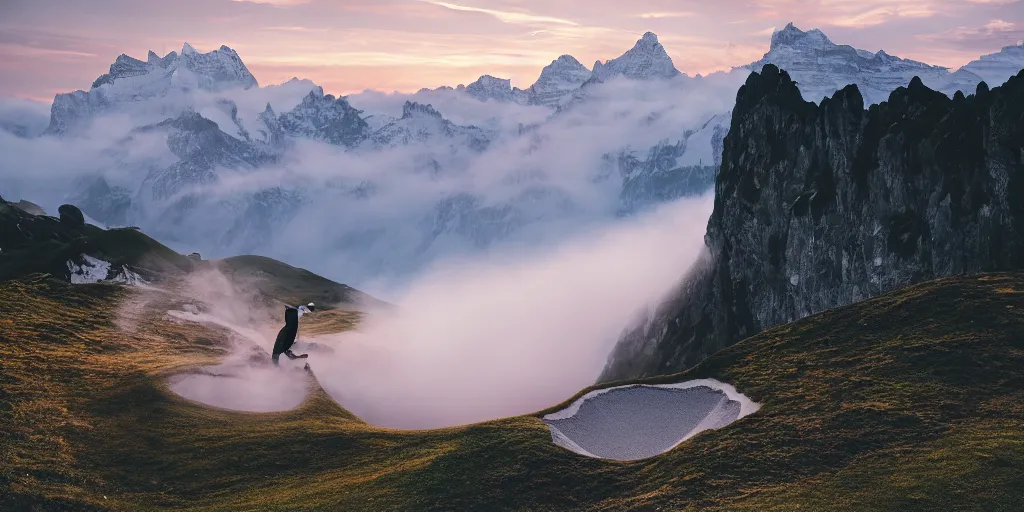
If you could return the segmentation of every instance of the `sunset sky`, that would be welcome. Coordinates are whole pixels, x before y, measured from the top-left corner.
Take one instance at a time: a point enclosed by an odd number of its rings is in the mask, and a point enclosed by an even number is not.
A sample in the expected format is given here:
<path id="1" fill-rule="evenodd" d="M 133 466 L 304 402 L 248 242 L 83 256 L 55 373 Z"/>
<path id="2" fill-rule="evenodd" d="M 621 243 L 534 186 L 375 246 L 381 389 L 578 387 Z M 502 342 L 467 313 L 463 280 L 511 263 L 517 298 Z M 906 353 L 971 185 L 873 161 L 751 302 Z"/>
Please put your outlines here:
<path id="1" fill-rule="evenodd" d="M 561 54 L 569 53 L 588 66 L 623 53 L 647 30 L 657 33 L 679 69 L 691 75 L 726 69 L 756 60 L 767 50 L 771 32 L 791 21 L 802 29 L 821 28 L 834 42 L 956 68 L 968 61 L 1024 39 L 1024 0 L 629 0 L 131 0 L 0 0 L 0 94 L 49 101 L 55 93 L 88 87 L 121 52 L 144 59 L 150 48 L 162 55 L 188 42 L 202 52 L 224 45 L 235 48 L 262 85 L 280 83 L 294 76 L 311 79 L 333 94 L 345 94 L 367 89 L 407 91 L 470 82 L 484 73 L 512 79 L 514 86 L 530 86 L 542 67 Z"/>

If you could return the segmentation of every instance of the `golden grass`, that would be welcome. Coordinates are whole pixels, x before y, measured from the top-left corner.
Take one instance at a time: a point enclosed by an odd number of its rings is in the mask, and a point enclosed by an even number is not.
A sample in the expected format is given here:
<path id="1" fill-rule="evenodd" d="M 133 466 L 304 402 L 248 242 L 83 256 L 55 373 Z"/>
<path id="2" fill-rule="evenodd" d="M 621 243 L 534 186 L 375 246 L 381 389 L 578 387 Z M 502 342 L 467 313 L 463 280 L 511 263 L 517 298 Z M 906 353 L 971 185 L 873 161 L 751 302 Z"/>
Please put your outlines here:
<path id="1" fill-rule="evenodd" d="M 210 409 L 168 392 L 166 376 L 213 362 L 223 355 L 224 332 L 197 324 L 171 321 L 163 312 L 180 306 L 178 297 L 107 285 L 71 286 L 38 276 L 0 283 L 0 339 L 6 348 L 0 366 L 0 510 L 305 510 L 1016 510 L 1024 497 L 1024 315 L 1021 295 L 997 290 L 1024 288 L 1020 273 L 934 281 L 767 331 L 722 351 L 686 373 L 650 379 L 651 383 L 710 377 L 730 383 L 764 405 L 759 412 L 721 430 L 705 432 L 663 456 L 626 463 L 586 459 L 552 445 L 547 427 L 533 415 L 453 428 L 412 432 L 376 428 L 358 420 L 318 389 L 296 410 L 265 415 Z M 357 318 L 337 310 L 303 326 L 318 332 L 350 327 Z"/>

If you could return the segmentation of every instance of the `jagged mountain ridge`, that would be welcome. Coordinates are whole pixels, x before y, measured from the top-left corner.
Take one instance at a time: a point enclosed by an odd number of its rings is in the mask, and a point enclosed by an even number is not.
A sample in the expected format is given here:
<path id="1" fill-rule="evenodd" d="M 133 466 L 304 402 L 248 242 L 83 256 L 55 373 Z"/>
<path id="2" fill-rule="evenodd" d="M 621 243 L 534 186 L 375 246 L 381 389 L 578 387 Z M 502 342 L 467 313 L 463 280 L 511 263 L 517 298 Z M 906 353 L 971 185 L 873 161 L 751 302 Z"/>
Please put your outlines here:
<path id="1" fill-rule="evenodd" d="M 246 89 L 259 86 L 257 80 L 248 70 L 236 52 L 225 46 L 207 53 L 197 52 L 186 42 L 180 54 L 173 51 L 161 58 L 151 51 L 146 62 L 121 53 L 110 67 L 109 72 L 96 79 L 88 92 L 82 90 L 56 95 L 51 110 L 51 121 L 45 133 L 53 135 L 63 135 L 86 126 L 93 115 L 128 104 L 162 97 L 179 92 L 199 90 L 215 92 L 235 88 Z"/>
<path id="2" fill-rule="evenodd" d="M 309 91 L 297 106 L 278 114 L 269 103 L 260 115 L 239 117 L 237 107 L 229 100 L 219 101 L 215 107 L 202 108 L 197 114 L 213 122 L 234 140 L 223 139 L 226 150 L 215 150 L 199 165 L 181 162 L 145 170 L 144 175 L 172 177 L 148 182 L 161 184 L 156 189 L 172 191 L 158 195 L 165 200 L 181 190 L 200 188 L 215 178 L 215 169 L 252 170 L 246 155 L 261 155 L 255 166 L 281 161 L 296 140 L 321 140 L 348 150 L 375 151 L 402 146 L 435 147 L 445 153 L 486 151 L 501 134 L 469 125 L 454 124 L 429 105 L 408 102 L 400 118 L 363 112 L 349 104 L 347 98 L 324 94 L 322 89 L 309 83 Z M 649 206 L 707 190 L 721 157 L 721 139 L 729 129 L 727 113 L 710 127 L 680 126 L 653 146 L 621 149 L 610 147 L 599 175 L 621 181 L 618 214 L 629 214 Z M 564 112 L 589 100 L 586 91 L 600 83 L 595 74 L 570 56 L 561 56 L 546 67 L 534 85 L 525 90 L 513 88 L 507 80 L 486 76 L 467 87 L 444 89 L 445 93 L 464 93 L 479 100 L 542 104 Z M 240 216 L 234 224 L 259 228 L 234 227 L 219 235 L 237 243 L 236 252 L 258 249 L 259 229 L 279 229 L 304 201 L 294 183 L 253 193 L 229 210 Z M 655 35 L 647 33 L 621 57 L 609 60 L 598 74 L 618 80 L 681 82 L 695 80 L 678 73 Z M 100 181 L 81 187 L 77 201 L 91 215 L 118 226 L 137 218 L 154 195 L 151 190 Z M 169 207 L 164 205 L 148 210 L 174 212 L 165 217 L 179 223 L 195 212 L 194 200 L 183 200 Z M 128 80 L 141 63 L 121 59 L 100 82 Z M 459 233 L 474 233 L 474 240 L 495 240 L 483 226 L 469 226 L 471 209 L 461 208 Z M 412 166 L 432 174 L 440 174 L 446 164 L 429 154 L 414 157 Z M 375 193 L 376 185 L 366 182 L 341 186 L 351 198 L 366 198 Z M 803 33 L 792 27 L 778 32 L 772 43 L 776 50 L 793 43 Z M 161 58 L 152 54 L 145 66 L 168 66 L 173 57 Z M 513 222 L 499 229 L 508 234 L 523 223 Z M 512 136 L 532 137 L 535 126 Z M 500 206 L 481 212 L 481 219 L 501 210 Z M 817 31 L 819 43 L 833 44 Z M 249 214 L 275 220 L 265 222 L 251 218 Z M 473 205 L 475 201 L 456 201 L 452 204 Z M 858 59 L 866 52 L 851 49 Z M 153 229 L 162 236 L 169 232 Z M 877 58 L 889 58 L 881 51 Z M 439 199 L 447 202 L 459 196 Z"/>
<path id="3" fill-rule="evenodd" d="M 687 76 L 677 70 L 667 52 L 653 32 L 646 32 L 632 47 L 620 56 L 603 62 L 596 61 L 591 71 L 570 55 L 563 55 L 544 67 L 536 82 L 525 90 L 511 86 L 510 80 L 484 75 L 468 86 L 444 87 L 427 91 L 446 91 L 463 92 L 482 101 L 509 101 L 527 105 L 561 106 L 568 101 L 579 97 L 584 87 L 603 82 L 613 77 L 623 77 L 630 80 L 642 80 L 672 79 Z"/>
<path id="4" fill-rule="evenodd" d="M 785 27 L 773 32 L 769 50 L 760 60 L 733 69 L 731 73 L 745 75 L 770 63 L 787 70 L 796 80 L 805 97 L 816 102 L 851 83 L 857 83 L 869 104 L 884 101 L 892 90 L 917 76 L 927 85 L 951 96 L 957 91 L 971 93 L 982 80 L 993 86 L 1000 85 L 1024 66 L 1024 44 L 1004 47 L 1001 51 L 983 56 L 951 73 L 949 69 L 891 55 L 882 50 L 871 52 L 843 44 L 836 44 L 818 29 L 804 31 L 789 22 Z M 589 76 L 573 88 L 564 88 L 544 102 L 538 102 L 530 92 L 544 80 L 544 72 L 532 87 L 524 90 L 512 87 L 507 80 L 485 75 L 471 85 L 477 91 L 474 95 L 482 100 L 513 101 L 529 104 L 559 105 L 582 96 L 581 86 L 603 81 L 613 76 L 622 76 L 634 80 L 689 78 L 676 69 L 656 34 L 647 31 L 631 49 L 619 57 L 603 62 L 597 61 Z M 568 64 L 574 76 L 572 83 L 577 81 L 585 66 Z M 437 90 L 465 91 L 470 88 L 462 85 L 454 89 L 448 87 Z M 579 62 L 565 55 L 557 61 Z"/>
<path id="5" fill-rule="evenodd" d="M 327 94 L 311 83 L 309 91 L 293 109 L 277 113 L 269 103 L 259 115 L 240 117 L 238 106 L 229 98 L 138 129 L 137 134 L 166 133 L 168 152 L 177 161 L 149 163 L 142 183 L 113 183 L 100 176 L 82 179 L 73 200 L 92 216 L 113 225 L 140 224 L 167 241 L 188 245 L 189 237 L 204 236 L 238 252 L 256 251 L 269 232 L 287 225 L 305 200 L 301 183 L 242 193 L 230 200 L 208 205 L 202 189 L 216 181 L 220 169 L 246 174 L 266 165 L 278 165 L 298 140 L 314 140 L 361 152 L 415 145 L 443 153 L 484 152 L 500 134 L 470 125 L 456 125 L 428 104 L 408 101 L 400 118 L 362 112 L 344 98 Z M 425 212 L 418 224 L 424 230 L 417 250 L 432 250 L 441 238 L 464 237 L 471 246 L 482 247 L 511 235 L 530 223 L 547 221 L 554 216 L 576 214 L 576 207 L 556 189 L 542 185 L 511 196 L 507 204 L 491 204 L 460 193 L 440 198 L 434 210 Z M 544 69 L 535 87 L 514 93 L 535 96 L 538 103 L 557 101 L 560 94 L 579 86 L 593 73 L 570 56 L 561 56 Z M 688 184 L 659 191 L 644 185 L 644 171 L 657 169 L 659 181 L 670 177 L 662 167 L 640 163 L 641 172 L 629 172 L 632 185 L 621 196 L 629 211 L 706 189 L 710 182 L 702 178 L 699 185 Z M 97 80 L 105 88 L 138 70 L 171 65 L 176 57 L 170 54 L 166 59 L 151 56 L 150 63 L 120 59 L 109 74 Z M 371 182 L 342 184 L 337 192 L 352 200 L 362 200 L 375 194 L 378 186 Z M 468 88 L 484 97 L 511 90 L 507 80 L 491 78 Z M 424 154 L 411 159 L 412 166 L 433 175 L 445 171 L 438 155 Z M 209 231 L 215 222 L 196 223 L 199 218 L 222 219 L 230 224 L 222 231 Z M 674 144 L 673 149 L 679 157 L 686 149 L 685 144 Z M 523 176 L 543 176 L 528 170 Z M 158 218 L 161 226 L 151 225 Z M 131 136 L 124 144 L 133 144 Z"/>
<path id="6" fill-rule="evenodd" d="M 620 57 L 603 62 L 597 61 L 594 65 L 591 81 L 602 82 L 614 76 L 622 76 L 629 79 L 636 80 L 667 79 L 687 76 L 676 69 L 666 50 L 660 43 L 656 34 L 647 31 L 634 46 Z"/>
<path id="7" fill-rule="evenodd" d="M 992 90 L 982 83 L 974 95 L 950 97 L 928 88 L 917 77 L 868 110 L 857 86 L 849 85 L 817 105 L 804 100 L 789 74 L 768 64 L 761 73 L 752 73 L 738 94 L 716 184 L 715 204 L 705 240 L 710 255 L 690 273 L 675 295 L 622 337 L 604 372 L 602 380 L 678 371 L 694 364 L 715 351 L 767 328 L 931 278 L 993 270 L 1024 268 L 1024 180 L 1024 71 Z"/>
<path id="8" fill-rule="evenodd" d="M 891 90 L 908 82 L 916 75 L 932 88 L 940 88 L 948 84 L 948 69 L 891 56 L 880 50 L 876 53 L 856 49 L 848 45 L 837 45 L 819 30 L 802 31 L 790 23 L 783 29 L 773 33 L 769 52 L 761 59 L 742 68 L 741 72 L 757 71 L 769 63 L 786 70 L 797 82 L 805 98 L 815 102 L 852 83 L 856 83 L 869 104 L 883 101 Z"/>
<path id="9" fill-rule="evenodd" d="M 357 146 L 370 137 L 370 127 L 362 117 L 362 111 L 354 109 L 344 97 L 335 98 L 332 94 L 324 94 L 322 87 L 315 87 L 292 111 L 282 114 L 278 121 L 283 132 L 295 137 L 304 137 L 350 148 Z"/>
<path id="10" fill-rule="evenodd" d="M 474 126 L 460 126 L 446 119 L 430 105 L 407 101 L 403 106 L 403 112 L 401 118 L 387 124 L 372 134 L 373 143 L 377 148 L 403 146 L 414 144 L 443 144 L 453 147 L 466 147 L 474 151 L 485 151 L 495 135 Z"/>
<path id="11" fill-rule="evenodd" d="M 1016 45 L 1003 47 L 1000 51 L 989 54 L 983 55 L 978 59 L 970 62 L 959 69 L 957 73 L 964 72 L 976 76 L 991 86 L 1002 84 L 1008 77 L 1016 74 L 1024 65 L 1024 40 Z"/>
<path id="12" fill-rule="evenodd" d="M 635 151 L 623 151 L 616 156 L 606 155 L 607 162 L 618 170 L 623 178 L 619 215 L 630 214 L 648 207 L 683 197 L 699 194 L 712 188 L 720 164 L 724 137 L 728 131 L 729 113 L 712 117 L 697 130 L 689 130 L 683 133 L 682 139 L 674 143 L 666 139 L 648 150 L 645 158 L 641 160 Z"/>
<path id="13" fill-rule="evenodd" d="M 593 72 L 570 55 L 562 55 L 543 68 L 537 80 L 530 87 L 523 89 L 511 86 L 511 80 L 484 74 L 468 85 L 461 84 L 456 87 L 442 86 L 435 89 L 423 88 L 420 93 L 454 92 L 463 93 L 480 101 L 514 102 L 524 105 L 534 105 L 556 107 L 573 95 L 571 94 L 593 76 Z"/>
<path id="14" fill-rule="evenodd" d="M 559 105 L 571 92 L 577 89 L 591 77 L 592 71 L 570 55 L 562 55 L 543 68 L 536 82 L 526 90 L 530 104 L 547 106 L 551 107 Z"/>
<path id="15" fill-rule="evenodd" d="M 991 86 L 1000 85 L 1024 66 L 1024 50 L 1016 50 L 1023 47 L 1006 47 L 1000 52 L 984 56 L 952 73 L 946 68 L 890 55 L 883 50 L 872 52 L 833 42 L 817 28 L 804 32 L 791 23 L 773 33 L 769 51 L 759 60 L 748 65 L 735 68 L 733 72 L 746 73 L 759 70 L 766 64 L 773 64 L 787 71 L 794 79 L 806 99 L 817 102 L 850 84 L 857 84 L 867 104 L 885 101 L 891 91 L 917 77 L 925 84 L 950 96 L 959 91 L 969 95 L 983 79 Z"/>
<path id="16" fill-rule="evenodd" d="M 463 91 L 468 95 L 481 101 L 485 101 L 492 100 L 505 102 L 512 101 L 519 103 L 528 103 L 529 99 L 522 90 L 511 86 L 511 80 L 499 78 L 485 74 L 472 83 L 464 87 Z"/>
<path id="17" fill-rule="evenodd" d="M 179 160 L 167 168 L 157 170 L 149 175 L 143 185 L 144 189 L 149 189 L 153 199 L 164 200 L 171 198 L 189 187 L 199 187 L 215 182 L 217 168 L 241 169 L 254 169 L 276 161 L 276 155 L 263 151 L 258 147 L 228 135 L 214 122 L 193 111 L 187 111 L 176 118 L 151 126 L 140 128 L 138 132 L 164 131 L 167 137 L 167 147 Z"/>

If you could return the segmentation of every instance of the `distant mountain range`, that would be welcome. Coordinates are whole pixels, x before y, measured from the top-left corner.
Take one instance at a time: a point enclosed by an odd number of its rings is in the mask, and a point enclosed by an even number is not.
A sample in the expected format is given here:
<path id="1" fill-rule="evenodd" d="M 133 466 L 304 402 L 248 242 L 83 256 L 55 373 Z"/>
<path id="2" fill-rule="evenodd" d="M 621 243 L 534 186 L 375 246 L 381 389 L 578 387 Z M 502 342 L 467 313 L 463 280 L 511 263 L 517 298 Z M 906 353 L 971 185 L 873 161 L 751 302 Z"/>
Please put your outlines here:
<path id="1" fill-rule="evenodd" d="M 758 71 L 766 64 L 773 64 L 788 71 L 796 80 L 805 98 L 816 102 L 850 84 L 857 84 L 869 103 L 884 101 L 892 90 L 907 83 L 917 75 L 928 86 L 952 96 L 957 90 L 970 95 L 983 80 L 991 87 L 1000 85 L 1024 67 L 1024 43 L 1006 47 L 995 53 L 984 55 L 953 72 L 946 68 L 890 55 L 882 49 L 874 53 L 847 45 L 836 44 L 817 28 L 805 32 L 791 23 L 773 33 L 769 51 L 758 61 L 734 68 L 728 73 L 738 73 L 744 77 L 752 71 Z M 584 85 L 604 81 L 615 76 L 638 80 L 690 78 L 675 68 L 672 61 L 654 33 L 648 32 L 626 54 L 602 63 L 597 61 L 592 70 L 588 70 L 572 56 L 564 55 L 545 68 L 537 82 L 526 90 L 511 87 L 510 81 L 485 75 L 470 85 L 444 89 L 462 91 L 481 100 L 514 101 L 529 104 L 557 105 L 570 99 Z M 548 92 L 538 101 L 538 90 Z"/>
<path id="2" fill-rule="evenodd" d="M 915 77 L 944 93 L 973 93 L 983 80 L 996 86 L 1024 66 L 1024 47 L 1014 46 L 972 62 L 957 71 L 834 43 L 819 30 L 801 31 L 791 24 L 773 34 L 769 51 L 757 62 L 713 75 L 691 77 L 678 71 L 655 34 L 647 32 L 625 54 L 588 68 L 567 54 L 545 67 L 535 83 L 525 89 L 513 88 L 509 80 L 486 75 L 466 86 L 425 89 L 408 97 L 399 115 L 359 110 L 353 97 L 334 97 L 309 81 L 297 80 L 262 88 L 235 51 L 225 46 L 204 54 L 189 46 L 161 57 L 151 51 L 145 61 L 122 55 L 87 90 L 56 95 L 44 137 L 88 136 L 92 121 L 108 115 L 128 115 L 137 128 L 105 152 L 122 172 L 113 180 L 105 170 L 86 172 L 70 186 L 67 197 L 95 220 L 113 225 L 138 224 L 165 241 L 209 253 L 270 252 L 272 256 L 287 257 L 270 246 L 282 231 L 293 228 L 302 209 L 342 205 L 348 216 L 361 214 L 367 201 L 389 190 L 380 180 L 396 168 L 441 184 L 494 161 L 506 167 L 508 189 L 499 200 L 467 187 L 436 191 L 438 197 L 410 217 L 379 219 L 348 230 L 332 223 L 332 249 L 376 254 L 368 259 L 349 258 L 360 276 L 409 271 L 451 251 L 483 250 L 549 224 L 574 225 L 572 219 L 630 215 L 651 206 L 708 190 L 714 181 L 731 115 L 728 104 L 747 75 L 769 63 L 787 69 L 806 99 L 817 100 L 855 83 L 867 104 L 879 102 Z M 208 191 L 227 172 L 247 177 L 263 169 L 288 169 L 309 152 L 297 150 L 316 141 L 382 170 L 361 179 L 336 179 L 328 186 L 310 190 L 303 182 L 273 183 L 223 194 Z M 508 130 L 453 122 L 427 99 L 450 96 L 515 108 L 542 108 L 550 112 L 545 121 Z M 556 146 L 575 127 L 620 122 L 607 130 L 621 134 L 587 149 L 579 161 L 588 187 L 612 200 L 584 205 L 574 191 L 550 179 L 560 171 L 555 160 L 577 148 Z M 623 90 L 640 91 L 663 102 L 646 112 L 616 111 Z M 678 103 L 694 90 L 715 91 L 722 105 Z M 135 149 L 151 136 L 165 140 L 166 151 L 140 159 Z M 403 157 L 385 157 L 399 150 Z"/>
<path id="3" fill-rule="evenodd" d="M 1000 85 L 1024 67 L 1024 46 L 1011 46 L 971 62 L 952 73 L 949 69 L 889 55 L 883 50 L 873 53 L 846 45 L 835 44 L 820 30 L 801 31 L 791 23 L 772 35 L 770 51 L 760 60 L 736 69 L 744 74 L 760 70 L 765 64 L 773 64 L 787 71 L 796 81 L 804 97 L 809 100 L 817 102 L 850 84 L 856 84 L 869 105 L 884 101 L 895 88 L 908 84 L 915 75 L 931 88 L 952 96 L 957 90 L 971 95 L 983 80 L 991 87 Z"/>

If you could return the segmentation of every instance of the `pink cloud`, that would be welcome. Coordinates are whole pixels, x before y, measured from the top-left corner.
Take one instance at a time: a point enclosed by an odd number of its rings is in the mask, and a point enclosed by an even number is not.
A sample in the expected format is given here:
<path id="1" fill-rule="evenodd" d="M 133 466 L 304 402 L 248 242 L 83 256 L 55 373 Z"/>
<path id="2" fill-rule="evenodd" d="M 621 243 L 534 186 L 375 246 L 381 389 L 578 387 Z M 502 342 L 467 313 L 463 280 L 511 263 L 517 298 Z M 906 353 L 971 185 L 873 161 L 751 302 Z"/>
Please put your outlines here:
<path id="1" fill-rule="evenodd" d="M 277 6 L 282 7 L 286 7 L 304 4 L 308 3 L 312 0 L 233 0 L 233 1 L 242 3 L 246 3 L 265 4 Z"/>
<path id="2" fill-rule="evenodd" d="M 652 12 L 637 14 L 635 17 L 647 19 L 680 18 L 695 16 L 695 12 L 681 11 L 665 12 Z"/>
<path id="3" fill-rule="evenodd" d="M 662 0 L 561 0 L 346 0 L 340 3 L 317 0 L 271 0 L 231 1 L 179 0 L 179 10 L 192 15 L 152 17 L 157 0 L 137 0 L 131 9 L 98 6 L 82 17 L 73 9 L 44 9 L 41 2 L 27 4 L 2 23 L 20 28 L 18 32 L 0 27 L 0 51 L 25 61 L 18 80 L 0 84 L 0 94 L 39 95 L 35 92 L 70 83 L 85 89 L 122 52 L 142 58 L 150 48 L 160 53 L 179 49 L 186 39 L 208 49 L 225 44 L 236 49 L 264 85 L 294 76 L 307 77 L 340 92 L 372 87 L 387 90 L 414 90 L 420 87 L 469 82 L 484 73 L 513 79 L 514 86 L 529 86 L 544 66 L 562 54 L 571 54 L 585 64 L 616 57 L 631 47 L 646 30 L 656 31 L 679 70 L 692 74 L 728 69 L 754 61 L 767 51 L 771 30 L 793 20 L 801 29 L 822 28 L 835 42 L 953 67 L 1023 38 L 1019 5 L 1000 0 L 726 0 L 681 3 Z M 50 0 L 72 6 L 73 0 Z"/>
<path id="4" fill-rule="evenodd" d="M 86 57 L 93 58 L 99 56 L 93 53 L 77 51 L 35 47 L 15 44 L 0 43 L 0 54 L 5 54 L 9 56 L 55 58 L 77 58 Z"/>
<path id="5" fill-rule="evenodd" d="M 420 0 L 425 2 L 455 11 L 486 14 L 492 16 L 505 23 L 533 25 L 542 25 L 555 24 L 575 26 L 579 24 L 569 20 L 549 16 L 537 15 L 526 12 L 504 10 L 488 9 L 484 8 L 467 6 L 435 0 Z"/>

